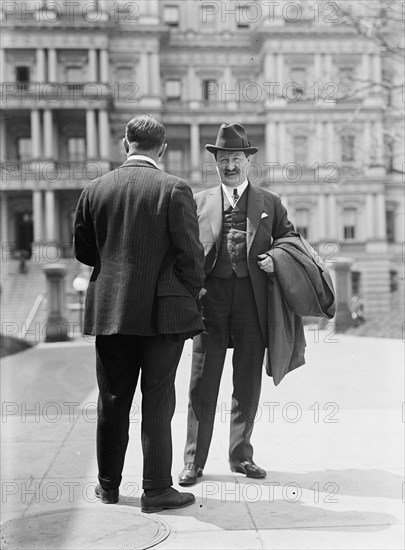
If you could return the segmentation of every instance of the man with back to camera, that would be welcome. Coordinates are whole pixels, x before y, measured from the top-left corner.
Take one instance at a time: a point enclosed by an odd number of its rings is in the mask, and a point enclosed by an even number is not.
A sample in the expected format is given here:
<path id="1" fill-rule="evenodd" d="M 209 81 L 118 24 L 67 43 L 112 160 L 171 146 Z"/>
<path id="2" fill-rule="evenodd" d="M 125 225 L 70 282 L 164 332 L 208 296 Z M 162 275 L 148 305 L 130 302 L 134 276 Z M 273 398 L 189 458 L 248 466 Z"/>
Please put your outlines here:
<path id="1" fill-rule="evenodd" d="M 180 493 L 172 488 L 172 450 L 171 421 L 175 407 L 175 376 L 185 339 L 198 333 L 204 328 L 197 309 L 196 298 L 203 284 L 203 249 L 199 240 L 196 210 L 191 190 L 185 182 L 158 169 L 156 162 L 164 155 L 167 144 L 165 126 L 149 116 L 137 116 L 128 122 L 123 142 L 128 158 L 124 164 L 87 185 L 80 197 L 76 211 L 74 244 L 76 258 L 83 263 L 94 267 L 86 296 L 84 333 L 96 336 L 96 370 L 99 389 L 97 431 L 98 484 L 96 494 L 103 503 L 116 503 L 119 499 L 119 490 L 128 440 L 130 410 L 140 371 L 142 398 L 143 493 L 141 497 L 142 511 L 147 513 L 187 506 L 196 500 L 192 493 Z"/>
<path id="2" fill-rule="evenodd" d="M 205 250 L 205 283 L 200 295 L 200 301 L 205 330 L 194 338 L 187 425 L 187 437 L 184 454 L 184 468 L 179 476 L 179 484 L 185 486 L 194 484 L 202 476 L 211 442 L 221 376 L 228 346 L 233 348 L 233 385 L 229 453 L 230 470 L 258 479 L 266 477 L 266 471 L 253 462 L 253 448 L 250 440 L 260 395 L 263 359 L 268 340 L 267 331 L 267 275 L 274 272 L 274 260 L 266 253 L 270 248 L 273 240 L 293 235 L 294 228 L 278 195 L 249 183 L 248 175 L 251 155 L 259 150 L 249 144 L 244 126 L 238 124 L 221 124 L 215 145 L 206 145 L 206 149 L 214 154 L 221 185 L 195 195 L 201 240 Z"/>

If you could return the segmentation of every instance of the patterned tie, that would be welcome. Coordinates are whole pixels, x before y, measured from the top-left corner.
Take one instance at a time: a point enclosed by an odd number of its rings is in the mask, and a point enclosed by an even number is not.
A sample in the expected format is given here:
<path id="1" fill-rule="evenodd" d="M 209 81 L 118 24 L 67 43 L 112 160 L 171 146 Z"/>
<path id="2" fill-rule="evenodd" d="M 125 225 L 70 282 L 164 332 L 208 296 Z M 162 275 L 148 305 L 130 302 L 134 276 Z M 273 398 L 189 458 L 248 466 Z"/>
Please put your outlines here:
<path id="1" fill-rule="evenodd" d="M 239 198 L 239 196 L 236 188 L 234 189 L 233 190 L 233 205 L 235 206 Z"/>

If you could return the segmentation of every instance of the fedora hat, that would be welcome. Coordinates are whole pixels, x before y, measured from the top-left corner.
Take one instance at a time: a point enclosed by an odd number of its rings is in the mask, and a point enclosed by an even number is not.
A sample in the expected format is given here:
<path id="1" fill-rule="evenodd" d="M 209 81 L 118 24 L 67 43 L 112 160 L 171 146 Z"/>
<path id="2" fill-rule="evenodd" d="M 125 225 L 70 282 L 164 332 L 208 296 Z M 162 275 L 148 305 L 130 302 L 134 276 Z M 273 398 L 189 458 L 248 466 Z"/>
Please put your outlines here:
<path id="1" fill-rule="evenodd" d="M 247 138 L 246 130 L 242 125 L 235 123 L 231 124 L 222 124 L 219 129 L 215 145 L 209 144 L 205 145 L 206 150 L 214 154 L 219 150 L 236 151 L 243 151 L 250 154 L 254 154 L 258 151 L 258 147 L 252 147 Z"/>

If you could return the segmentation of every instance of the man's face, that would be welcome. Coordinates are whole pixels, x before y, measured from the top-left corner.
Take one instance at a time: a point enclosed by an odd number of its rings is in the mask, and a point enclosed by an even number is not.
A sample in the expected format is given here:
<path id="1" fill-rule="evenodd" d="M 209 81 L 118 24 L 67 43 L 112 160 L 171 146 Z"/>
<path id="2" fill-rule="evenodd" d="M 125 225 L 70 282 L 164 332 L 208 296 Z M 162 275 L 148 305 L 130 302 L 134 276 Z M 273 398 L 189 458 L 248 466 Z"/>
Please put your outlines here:
<path id="1" fill-rule="evenodd" d="M 243 151 L 223 151 L 219 150 L 217 153 L 216 161 L 218 173 L 222 183 L 228 187 L 234 188 L 243 183 L 243 182 L 248 176 L 248 169 L 250 161 L 249 157 L 247 157 Z"/>

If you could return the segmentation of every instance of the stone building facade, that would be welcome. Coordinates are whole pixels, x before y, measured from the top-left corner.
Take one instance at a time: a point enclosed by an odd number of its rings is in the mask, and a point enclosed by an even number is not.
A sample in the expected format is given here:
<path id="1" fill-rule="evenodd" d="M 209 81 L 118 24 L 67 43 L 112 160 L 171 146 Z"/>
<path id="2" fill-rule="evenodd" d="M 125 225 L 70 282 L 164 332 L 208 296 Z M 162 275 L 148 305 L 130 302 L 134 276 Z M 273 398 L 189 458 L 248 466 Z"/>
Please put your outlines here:
<path id="1" fill-rule="evenodd" d="M 333 260 L 343 257 L 353 258 L 353 292 L 363 298 L 367 314 L 387 310 L 395 273 L 401 274 L 404 223 L 403 166 L 403 137 L 397 115 L 403 105 L 400 87 L 388 93 L 381 81 L 400 82 L 401 65 L 381 56 L 371 43 L 360 39 L 348 26 L 336 23 L 330 12 L 317 13 L 309 2 L 159 0 L 73 2 L 69 0 L 3 2 L 3 31 L 0 60 L 2 91 L 0 136 L 2 171 L 1 194 L 1 226 L 4 257 L 30 244 L 35 255 L 49 243 L 57 243 L 63 255 L 70 253 L 73 215 L 79 194 L 87 182 L 125 160 L 122 138 L 126 122 L 137 113 L 148 113 L 163 121 L 167 128 L 169 145 L 162 168 L 188 180 L 195 192 L 218 183 L 212 156 L 204 150 L 205 143 L 214 143 L 219 124 L 239 121 L 246 126 L 251 142 L 259 147 L 251 172 L 252 182 L 279 193 L 294 223 L 325 259 Z M 391 159 L 387 164 L 387 146 Z"/>

